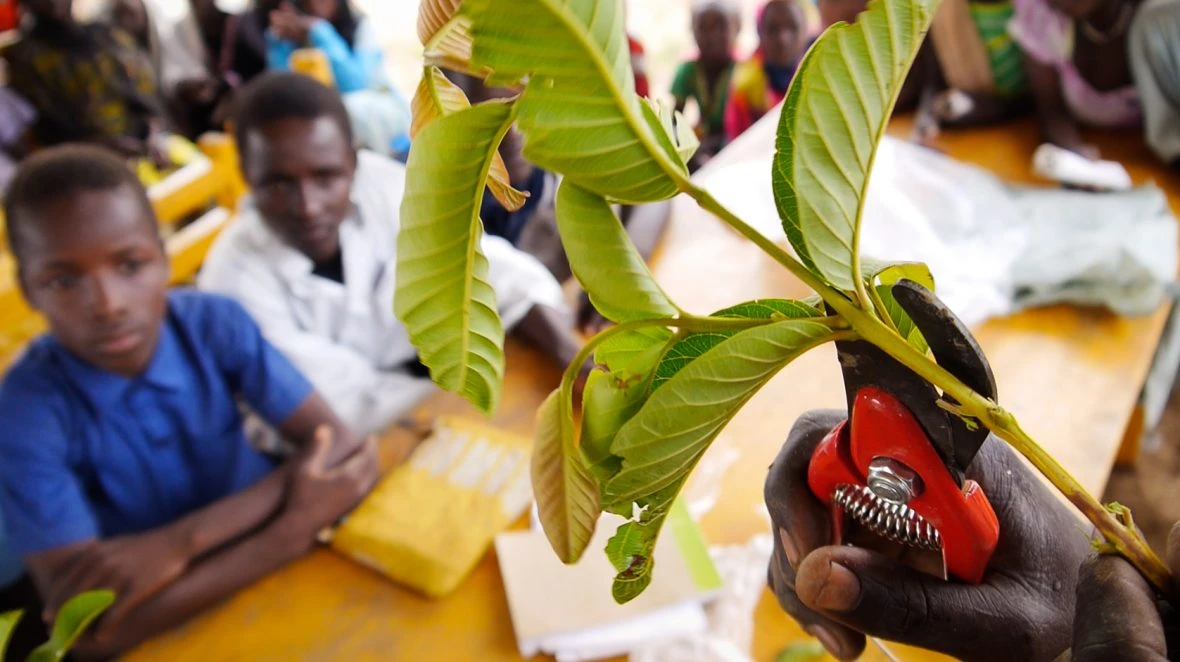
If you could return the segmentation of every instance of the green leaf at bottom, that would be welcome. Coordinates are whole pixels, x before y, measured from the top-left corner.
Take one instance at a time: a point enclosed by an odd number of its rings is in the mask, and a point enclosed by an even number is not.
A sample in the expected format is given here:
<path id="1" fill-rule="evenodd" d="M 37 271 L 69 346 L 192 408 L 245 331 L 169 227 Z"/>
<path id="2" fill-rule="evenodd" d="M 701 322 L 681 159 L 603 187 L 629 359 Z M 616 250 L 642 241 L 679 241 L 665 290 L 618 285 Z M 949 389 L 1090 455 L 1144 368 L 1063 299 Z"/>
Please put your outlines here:
<path id="1" fill-rule="evenodd" d="M 630 550 L 626 568 L 616 577 L 615 598 L 632 599 L 646 587 L 654 560 L 634 550 L 641 541 L 644 549 L 653 548 L 666 511 L 702 454 L 734 415 L 770 378 L 801 353 L 832 338 L 833 334 L 827 325 L 808 319 L 791 319 L 745 330 L 730 336 L 681 369 L 660 388 L 652 392 L 644 405 L 618 432 L 611 446 L 612 454 L 622 459 L 621 469 L 602 486 L 602 502 L 610 512 L 627 512 L 633 503 L 645 508 L 638 522 L 623 526 L 615 553 Z"/>
<path id="2" fill-rule="evenodd" d="M 57 615 L 49 641 L 36 648 L 29 656 L 28 662 L 57 662 L 63 659 L 70 648 L 91 624 L 112 605 L 116 595 L 110 590 L 96 590 L 79 594 L 67 601 L 60 609 Z"/>
<path id="3" fill-rule="evenodd" d="M 9 612 L 0 613 L 0 660 L 4 660 L 7 647 L 12 636 L 21 619 L 24 614 L 24 610 L 14 610 Z"/>

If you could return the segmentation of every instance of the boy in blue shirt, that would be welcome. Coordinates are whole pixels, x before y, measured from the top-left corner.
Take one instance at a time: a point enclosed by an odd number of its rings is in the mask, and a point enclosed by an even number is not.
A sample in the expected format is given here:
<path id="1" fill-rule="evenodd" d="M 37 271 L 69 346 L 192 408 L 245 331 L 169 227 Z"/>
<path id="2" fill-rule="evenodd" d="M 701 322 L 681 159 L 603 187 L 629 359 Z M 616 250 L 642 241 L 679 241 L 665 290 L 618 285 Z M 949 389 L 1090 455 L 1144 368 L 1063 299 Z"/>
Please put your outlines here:
<path id="1" fill-rule="evenodd" d="M 110 656 L 183 621 L 310 550 L 319 531 L 347 512 L 370 490 L 378 475 L 374 446 L 352 435 L 300 373 L 262 335 L 241 306 L 226 298 L 190 291 L 168 291 L 169 265 L 145 191 L 120 159 L 98 148 L 69 146 L 42 152 L 23 163 L 4 197 L 8 231 L 23 293 L 48 320 L 51 332 L 33 343 L 0 384 L 0 504 L 12 549 L 21 555 L 45 605 L 46 620 L 73 594 L 98 587 L 116 591 L 117 602 L 76 650 L 87 656 Z M 244 435 L 239 399 L 302 449 L 294 458 L 279 463 L 251 448 Z"/>

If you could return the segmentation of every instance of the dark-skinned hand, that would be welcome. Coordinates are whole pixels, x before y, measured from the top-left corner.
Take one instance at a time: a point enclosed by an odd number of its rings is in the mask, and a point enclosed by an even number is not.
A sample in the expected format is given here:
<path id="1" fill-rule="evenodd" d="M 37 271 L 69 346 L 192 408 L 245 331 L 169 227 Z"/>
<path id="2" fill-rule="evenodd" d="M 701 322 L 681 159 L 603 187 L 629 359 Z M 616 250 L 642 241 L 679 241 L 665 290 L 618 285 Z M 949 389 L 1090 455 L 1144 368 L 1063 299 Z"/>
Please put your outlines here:
<path id="1" fill-rule="evenodd" d="M 1144 578 L 1124 559 L 1114 556 L 1098 556 L 1086 562 L 1081 568 L 1077 590 L 1077 608 L 1074 623 L 1072 662 L 1143 662 L 1168 660 L 1168 651 L 1180 651 L 1180 616 L 1172 606 L 1159 598 Z M 1166 559 L 1174 575 L 1180 572 L 1180 524 L 1176 524 L 1169 535 Z"/>
<path id="2" fill-rule="evenodd" d="M 88 543 L 72 560 L 63 578 L 54 582 L 50 592 L 45 597 L 45 608 L 42 617 L 46 623 L 52 623 L 62 605 L 78 593 L 96 589 L 108 589 L 115 592 L 117 599 L 111 610 L 103 616 L 103 629 L 115 628 L 128 613 L 181 576 L 188 566 L 190 559 L 185 550 L 185 542 L 171 529 L 166 528 L 144 533 Z"/>
<path id="3" fill-rule="evenodd" d="M 309 545 L 321 530 L 333 524 L 353 509 L 372 490 L 380 476 L 375 440 L 370 438 L 354 449 L 334 466 L 330 464 L 334 442 L 330 428 L 322 426 L 316 430 L 313 442 L 294 459 L 295 464 L 284 509 L 286 517 L 295 518 Z"/>
<path id="4" fill-rule="evenodd" d="M 318 19 L 300 12 L 290 2 L 285 2 L 280 7 L 269 14 L 270 28 L 278 38 L 302 45 L 307 43 L 310 30 Z"/>
<path id="5" fill-rule="evenodd" d="M 858 546 L 833 546 L 830 511 L 810 491 L 805 474 L 813 452 L 824 436 L 847 415 L 843 412 L 807 412 L 796 423 L 770 471 L 764 491 L 773 525 L 775 547 L 768 578 L 781 606 L 838 659 L 855 659 L 864 649 L 867 635 L 934 650 L 967 660 L 1039 661 L 1053 659 L 1070 646 L 1077 569 L 1092 552 L 1085 528 L 998 439 L 987 440 L 967 473 L 983 487 L 1000 521 L 1000 539 L 981 586 L 946 581 L 915 569 L 929 564 L 930 558 L 861 532 L 866 538 L 851 538 Z"/>

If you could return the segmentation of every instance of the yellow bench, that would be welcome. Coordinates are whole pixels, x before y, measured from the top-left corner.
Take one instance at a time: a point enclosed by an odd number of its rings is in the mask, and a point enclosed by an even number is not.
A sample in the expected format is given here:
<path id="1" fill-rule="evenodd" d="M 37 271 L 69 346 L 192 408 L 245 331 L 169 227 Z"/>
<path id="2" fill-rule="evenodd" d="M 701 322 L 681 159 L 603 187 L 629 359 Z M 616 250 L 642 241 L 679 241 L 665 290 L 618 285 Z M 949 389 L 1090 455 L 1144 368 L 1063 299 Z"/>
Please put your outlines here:
<path id="1" fill-rule="evenodd" d="M 229 221 L 239 198 L 247 191 L 239 173 L 236 149 L 231 138 L 224 134 L 208 134 L 200 139 L 199 145 L 205 158 L 182 168 L 149 190 L 149 196 L 158 219 L 168 235 L 164 243 L 171 261 L 171 283 L 176 284 L 187 282 L 196 274 L 212 242 Z M 45 320 L 28 306 L 16 282 L 15 265 L 9 253 L 0 254 L 0 369 L 6 368 L 24 345 L 46 329 Z M 172 225 L 207 207 L 211 201 L 217 206 L 192 222 L 172 232 Z"/>

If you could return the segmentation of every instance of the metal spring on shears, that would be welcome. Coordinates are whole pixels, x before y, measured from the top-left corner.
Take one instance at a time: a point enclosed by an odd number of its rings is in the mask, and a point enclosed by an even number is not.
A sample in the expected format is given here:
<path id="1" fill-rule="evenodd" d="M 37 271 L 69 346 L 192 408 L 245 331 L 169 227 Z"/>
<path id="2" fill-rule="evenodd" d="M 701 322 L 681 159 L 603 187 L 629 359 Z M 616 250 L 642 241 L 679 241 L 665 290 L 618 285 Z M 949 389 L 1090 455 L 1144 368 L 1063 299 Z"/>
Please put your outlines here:
<path id="1" fill-rule="evenodd" d="M 907 546 L 936 551 L 941 550 L 942 544 L 940 534 L 927 520 L 904 504 L 891 502 L 881 498 L 866 486 L 843 484 L 836 487 L 833 498 L 835 504 L 860 523 L 879 535 L 893 541 Z"/>

